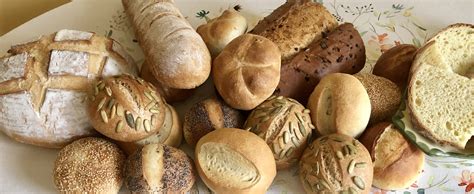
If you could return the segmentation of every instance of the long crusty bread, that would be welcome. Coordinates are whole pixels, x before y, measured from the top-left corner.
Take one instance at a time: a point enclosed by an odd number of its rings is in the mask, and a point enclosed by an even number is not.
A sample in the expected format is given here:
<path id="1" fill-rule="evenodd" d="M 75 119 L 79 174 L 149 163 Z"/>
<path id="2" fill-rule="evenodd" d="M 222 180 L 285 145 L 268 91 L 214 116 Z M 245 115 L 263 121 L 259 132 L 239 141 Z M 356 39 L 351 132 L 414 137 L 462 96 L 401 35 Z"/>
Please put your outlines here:
<path id="1" fill-rule="evenodd" d="M 436 142 L 443 144 L 449 144 L 462 149 L 474 133 L 474 80 L 472 72 L 474 71 L 474 26 L 470 24 L 454 24 L 440 32 L 435 36 L 420 50 L 415 58 L 411 71 L 411 77 L 408 89 L 408 104 L 414 126 L 423 134 Z"/>

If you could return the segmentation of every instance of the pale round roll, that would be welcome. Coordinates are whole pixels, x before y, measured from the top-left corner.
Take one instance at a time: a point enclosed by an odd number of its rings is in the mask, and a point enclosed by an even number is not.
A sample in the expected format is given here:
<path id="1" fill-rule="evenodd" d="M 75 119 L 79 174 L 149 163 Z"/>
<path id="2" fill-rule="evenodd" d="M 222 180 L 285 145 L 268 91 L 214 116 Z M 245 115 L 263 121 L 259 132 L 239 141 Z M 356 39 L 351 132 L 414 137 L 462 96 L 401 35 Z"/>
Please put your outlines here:
<path id="1" fill-rule="evenodd" d="M 92 137 L 77 140 L 61 149 L 55 162 L 53 171 L 54 181 L 56 187 L 60 193 L 100 193 L 115 194 L 119 192 L 123 182 L 123 165 L 125 160 L 125 156 L 119 148 L 114 144 L 104 139 Z"/>
<path id="2" fill-rule="evenodd" d="M 372 184 L 373 172 L 373 165 L 368 151 L 359 141 L 349 136 L 341 134 L 331 134 L 319 138 L 310 144 L 303 154 L 299 166 L 299 177 L 303 184 L 304 189 L 308 194 L 325 193 L 369 193 Z"/>
<path id="3" fill-rule="evenodd" d="M 276 174 L 276 166 L 271 149 L 268 146 L 260 137 L 248 131 L 234 128 L 221 128 L 209 133 L 198 141 L 195 152 L 195 160 L 197 169 L 200 176 L 206 185 L 215 193 L 244 193 L 261 194 L 265 193 L 270 186 Z"/>
<path id="4" fill-rule="evenodd" d="M 213 80 L 218 92 L 229 105 L 234 108 L 244 110 L 250 110 L 254 108 L 259 104 L 272 95 L 279 82 L 280 76 L 281 56 L 278 47 L 271 41 L 261 36 L 248 34 L 245 34 L 236 38 L 229 43 L 214 61 L 212 71 Z"/>
<path id="5" fill-rule="evenodd" d="M 125 182 L 130 192 L 135 193 L 185 193 L 189 191 L 195 182 L 195 171 L 193 167 L 193 161 L 182 151 L 173 147 L 161 144 L 149 144 L 133 153 L 127 160 L 124 171 L 125 175 Z"/>
<path id="6" fill-rule="evenodd" d="M 309 99 L 308 107 L 311 111 L 312 122 L 316 125 L 316 129 L 320 134 L 325 135 L 335 133 L 345 134 L 354 137 L 358 137 L 365 129 L 370 119 L 371 107 L 370 99 L 364 87 L 360 81 L 352 75 L 339 73 L 335 73 L 325 76 L 315 88 Z"/>
<path id="7" fill-rule="evenodd" d="M 311 112 L 294 99 L 288 98 L 281 96 L 273 96 L 255 108 L 249 116 L 245 124 L 244 129 L 248 129 L 266 141 L 272 151 L 276 161 L 277 168 L 278 170 L 288 168 L 293 165 L 296 164 L 307 145 L 308 140 L 311 138 L 313 126 L 309 113 Z"/>
<path id="8" fill-rule="evenodd" d="M 390 123 L 384 122 L 375 125 L 365 131 L 359 139 L 370 152 L 374 165 L 374 170 L 373 185 L 384 190 L 395 190 L 407 188 L 417 180 L 421 174 L 424 164 L 424 153 L 416 146 L 404 138 L 402 134 Z"/>

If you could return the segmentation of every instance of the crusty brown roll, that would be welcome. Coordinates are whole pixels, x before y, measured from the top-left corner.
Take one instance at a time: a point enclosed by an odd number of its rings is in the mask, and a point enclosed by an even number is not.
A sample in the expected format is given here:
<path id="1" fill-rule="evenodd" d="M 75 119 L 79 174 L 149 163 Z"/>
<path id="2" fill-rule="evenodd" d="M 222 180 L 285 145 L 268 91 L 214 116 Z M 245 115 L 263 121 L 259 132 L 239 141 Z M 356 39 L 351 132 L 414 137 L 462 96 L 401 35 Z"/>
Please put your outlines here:
<path id="1" fill-rule="evenodd" d="M 414 45 L 406 44 L 402 44 L 394 47 L 388 50 L 381 55 L 377 61 L 375 65 L 373 70 L 373 74 L 386 78 L 397 84 L 400 89 L 403 90 L 406 88 L 409 74 L 410 70 L 414 57 L 416 54 L 417 49 Z"/>
<path id="2" fill-rule="evenodd" d="M 201 138 L 196 146 L 195 155 L 195 161 L 198 172 L 204 183 L 216 194 L 225 193 L 238 193 L 261 194 L 265 193 L 270 186 L 276 174 L 276 165 L 271 150 L 265 142 L 258 136 L 248 131 L 234 128 L 222 128 L 211 132 Z"/>
<path id="3" fill-rule="evenodd" d="M 318 132 L 323 135 L 334 133 L 339 133 L 348 135 L 354 137 L 358 137 L 365 129 L 370 119 L 371 105 L 369 97 L 364 87 L 360 81 L 352 75 L 339 73 L 334 73 L 324 77 L 314 90 L 309 99 L 308 107 L 311 111 L 311 116 L 313 124 L 315 124 Z"/>
<path id="4" fill-rule="evenodd" d="M 185 193 L 190 190 L 194 183 L 195 183 L 196 175 L 192 159 L 186 155 L 183 151 L 173 147 L 161 144 L 149 144 L 137 150 L 127 158 L 124 170 L 126 187 L 133 193 Z"/>
<path id="5" fill-rule="evenodd" d="M 248 129 L 266 141 L 269 146 L 272 150 L 278 170 L 288 168 L 296 163 L 299 159 L 307 144 L 308 139 L 311 138 L 312 130 L 314 127 L 311 122 L 310 111 L 295 100 L 281 96 L 272 96 L 253 110 L 246 121 L 244 129 Z"/>
<path id="6" fill-rule="evenodd" d="M 199 139 L 208 133 L 216 129 L 221 128 L 242 128 L 245 118 L 240 111 L 234 109 L 230 107 L 224 102 L 216 98 L 210 98 L 197 103 L 194 105 L 185 113 L 183 127 L 184 138 L 189 145 L 195 146 Z"/>
<path id="7" fill-rule="evenodd" d="M 150 136 L 141 140 L 133 142 L 117 142 L 118 145 L 129 155 L 139 148 L 144 146 L 148 144 L 159 143 L 174 147 L 179 147 L 181 143 L 183 134 L 182 129 L 181 120 L 180 122 L 179 116 L 175 109 L 170 105 L 166 105 L 165 117 L 163 124 L 156 134 Z"/>
<path id="8" fill-rule="evenodd" d="M 153 75 L 149 68 L 149 64 L 145 61 L 142 65 L 140 76 L 141 77 L 145 80 L 153 84 L 162 97 L 166 100 L 167 103 L 171 103 L 183 101 L 187 99 L 194 94 L 195 89 L 179 89 L 168 87 L 159 82 Z"/>
<path id="9" fill-rule="evenodd" d="M 77 140 L 61 149 L 55 162 L 53 171 L 54 181 L 56 187 L 60 193 L 100 193 L 115 194 L 119 192 L 123 182 L 123 166 L 125 160 L 125 156 L 119 148 L 114 144 L 104 139 L 92 137 Z"/>
<path id="10" fill-rule="evenodd" d="M 219 93 L 230 106 L 237 109 L 246 110 L 251 110 L 270 96 L 274 91 L 278 83 L 280 76 L 280 67 L 281 63 L 280 52 L 277 46 L 271 41 L 261 36 L 249 34 L 245 34 L 236 38 L 228 44 L 214 61 L 212 72 L 214 83 Z"/>
<path id="11" fill-rule="evenodd" d="M 310 0 L 288 0 L 286 3 L 274 10 L 271 14 L 260 21 L 250 32 L 251 33 L 263 36 L 271 40 L 278 46 L 281 51 L 283 61 L 284 60 L 289 60 L 298 52 L 305 49 L 313 41 L 321 39 L 324 33 L 327 33 L 337 27 L 337 22 L 331 13 L 327 11 L 323 5 L 314 2 Z"/>
<path id="12" fill-rule="evenodd" d="M 93 86 L 93 93 L 90 97 L 90 101 L 88 107 L 89 116 L 92 126 L 98 131 L 108 137 L 118 141 L 131 142 L 140 140 L 158 132 L 164 121 L 165 112 L 166 106 L 161 96 L 156 91 L 155 87 L 142 79 L 127 75 L 108 78 L 100 81 Z"/>
<path id="13" fill-rule="evenodd" d="M 209 76 L 211 68 L 211 56 L 203 40 L 177 8 L 174 4 L 173 0 L 122 0 L 125 11 L 129 17 L 140 45 L 148 62 L 153 74 L 158 81 L 167 87 L 179 89 L 191 89 L 197 87 L 206 81 Z"/>
<path id="14" fill-rule="evenodd" d="M 373 165 L 368 151 L 359 141 L 349 136 L 341 134 L 332 134 L 319 138 L 310 144 L 303 154 L 299 166 L 299 177 L 303 184 L 304 189 L 308 194 L 325 193 L 369 193 L 372 184 L 373 174 Z"/>
<path id="15" fill-rule="evenodd" d="M 235 38 L 245 33 L 247 29 L 247 22 L 245 18 L 240 13 L 233 9 L 226 9 L 220 16 L 210 20 L 205 24 L 199 26 L 196 31 L 200 34 L 207 46 L 212 56 L 215 57 L 222 51 L 227 44 Z"/>
<path id="16" fill-rule="evenodd" d="M 393 190 L 406 188 L 416 181 L 421 174 L 424 163 L 424 153 L 414 145 L 404 138 L 403 135 L 390 123 L 384 122 L 375 125 L 365 131 L 359 139 L 369 151 L 374 165 L 374 170 L 373 185 L 384 190 Z"/>
<path id="17" fill-rule="evenodd" d="M 391 118 L 396 112 L 400 105 L 402 99 L 402 95 L 398 86 L 389 80 L 385 78 L 371 74 L 358 74 L 354 76 L 361 81 L 367 92 L 369 96 L 371 104 L 371 112 L 370 116 L 369 125 L 383 121 L 391 120 Z"/>
<path id="18" fill-rule="evenodd" d="M 366 60 L 364 43 L 359 33 L 351 23 L 344 23 L 331 32 L 326 36 L 321 39 L 313 41 L 306 49 L 300 52 L 292 59 L 283 63 L 281 71 L 281 78 L 278 86 L 276 90 L 276 94 L 285 96 L 296 99 L 302 103 L 306 104 L 309 97 L 314 88 L 323 77 L 331 73 L 342 73 L 353 74 L 358 72 L 363 69 Z"/>

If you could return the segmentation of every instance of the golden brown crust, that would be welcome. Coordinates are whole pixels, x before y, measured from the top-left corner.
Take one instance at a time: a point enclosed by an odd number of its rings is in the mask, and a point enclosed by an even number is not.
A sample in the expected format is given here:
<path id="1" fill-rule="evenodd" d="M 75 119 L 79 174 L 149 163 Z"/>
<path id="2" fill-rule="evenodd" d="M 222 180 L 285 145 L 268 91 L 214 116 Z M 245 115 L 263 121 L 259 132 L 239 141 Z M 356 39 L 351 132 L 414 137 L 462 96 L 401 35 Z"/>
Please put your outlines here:
<path id="1" fill-rule="evenodd" d="M 402 91 L 406 88 L 408 81 L 408 77 L 411 66 L 416 53 L 417 49 L 414 45 L 406 44 L 402 44 L 394 47 L 383 53 L 379 58 L 374 66 L 373 73 L 375 75 L 387 78 L 396 84 Z"/>
<path id="2" fill-rule="evenodd" d="M 311 122 L 310 111 L 295 100 L 281 96 L 277 97 L 273 96 L 255 108 L 249 116 L 245 124 L 244 129 L 248 129 L 266 141 L 266 142 L 272 150 L 278 170 L 285 169 L 295 164 L 296 164 L 307 145 L 307 140 L 311 137 L 314 127 Z"/>
<path id="3" fill-rule="evenodd" d="M 163 124 L 164 120 L 166 106 L 154 86 L 140 78 L 125 75 L 121 76 L 111 77 L 100 81 L 94 85 L 91 93 L 88 109 L 90 120 L 95 129 L 106 136 L 115 140 L 127 142 L 137 141 L 147 137 L 157 132 Z"/>
<path id="4" fill-rule="evenodd" d="M 254 108 L 266 99 L 271 96 L 278 84 L 280 76 L 280 67 L 281 63 L 280 56 L 280 52 L 277 46 L 271 41 L 261 36 L 249 34 L 245 34 L 236 38 L 228 44 L 214 61 L 212 72 L 214 83 L 219 93 L 230 106 L 237 109 L 245 110 L 249 110 Z"/>
<path id="5" fill-rule="evenodd" d="M 122 185 L 123 179 L 123 163 L 125 159 L 125 156 L 119 148 L 114 144 L 103 139 L 90 137 L 78 140 L 66 146 L 60 151 L 55 163 L 53 172 L 54 176 L 54 180 L 56 187 L 60 193 L 118 193 Z"/>
<path id="6" fill-rule="evenodd" d="M 213 192 L 220 193 L 254 193 L 263 194 L 270 186 L 276 174 L 276 165 L 271 150 L 265 142 L 260 137 L 250 132 L 241 129 L 231 128 L 222 128 L 211 132 L 199 140 L 196 146 L 195 155 L 196 160 L 195 161 L 198 172 L 203 181 Z M 199 160 L 201 154 L 206 154 L 201 152 L 202 147 L 207 144 L 208 145 L 226 147 L 242 157 L 254 167 L 258 176 L 251 180 L 254 182 L 249 187 L 237 189 L 226 186 L 226 185 L 211 181 L 218 179 L 221 177 L 226 177 L 227 172 L 214 172 L 220 177 L 211 177 L 207 177 L 203 170 L 204 165 L 200 162 L 207 162 Z M 222 152 L 230 157 L 229 152 Z M 249 173 L 247 172 L 241 171 L 241 173 Z M 212 170 L 217 171 L 217 169 L 210 169 Z M 234 169 L 239 169 L 237 168 L 231 167 Z"/>
<path id="7" fill-rule="evenodd" d="M 359 141 L 349 136 L 341 134 L 331 134 L 319 138 L 309 145 L 303 154 L 300 164 L 299 175 L 306 193 L 338 193 L 342 192 L 357 193 L 369 193 L 372 184 L 373 174 L 373 165 L 368 151 Z"/>

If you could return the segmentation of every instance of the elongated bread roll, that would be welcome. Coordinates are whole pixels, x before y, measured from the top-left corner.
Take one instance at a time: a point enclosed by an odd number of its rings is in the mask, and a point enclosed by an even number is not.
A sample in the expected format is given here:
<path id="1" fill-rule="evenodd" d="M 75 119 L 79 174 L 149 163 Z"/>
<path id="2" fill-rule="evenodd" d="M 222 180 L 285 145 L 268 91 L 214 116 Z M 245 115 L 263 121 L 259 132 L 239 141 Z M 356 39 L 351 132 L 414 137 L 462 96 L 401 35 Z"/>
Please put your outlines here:
<path id="1" fill-rule="evenodd" d="M 179 89 L 190 89 L 195 88 L 200 85 L 209 77 L 211 65 L 211 56 L 203 40 L 199 35 L 191 26 L 180 12 L 174 5 L 172 0 L 122 0 L 125 9 L 133 24 L 139 43 L 143 50 L 154 76 L 162 83 L 168 87 Z"/>

